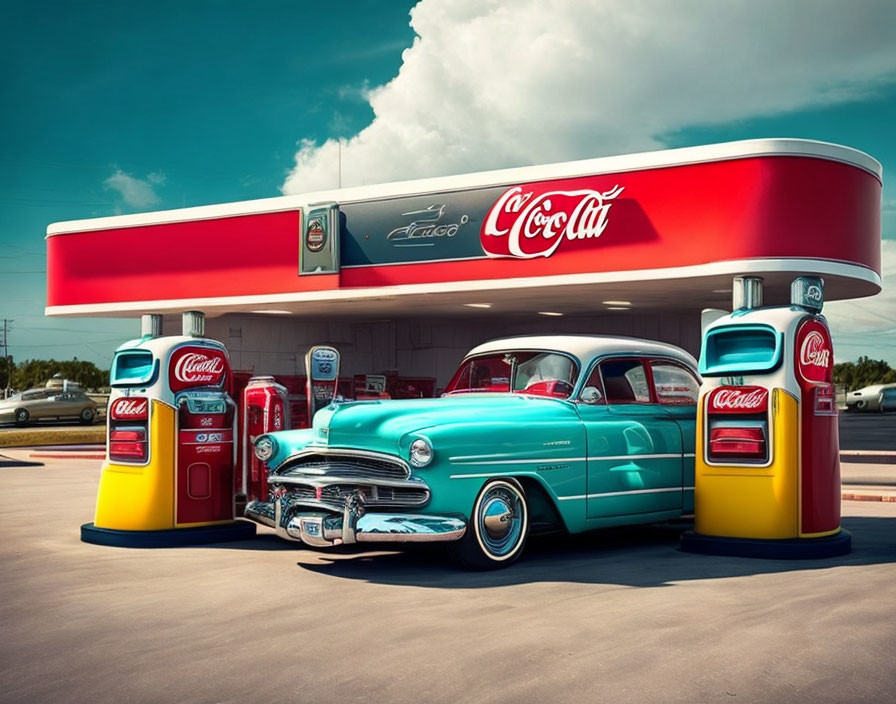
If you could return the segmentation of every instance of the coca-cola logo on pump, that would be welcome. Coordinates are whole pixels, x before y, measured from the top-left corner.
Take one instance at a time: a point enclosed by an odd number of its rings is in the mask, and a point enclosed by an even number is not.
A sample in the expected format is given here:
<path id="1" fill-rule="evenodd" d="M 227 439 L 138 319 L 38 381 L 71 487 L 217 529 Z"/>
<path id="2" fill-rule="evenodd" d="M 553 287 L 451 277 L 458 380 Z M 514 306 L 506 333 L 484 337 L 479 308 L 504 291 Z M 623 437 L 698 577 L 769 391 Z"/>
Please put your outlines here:
<path id="1" fill-rule="evenodd" d="M 769 391 L 765 388 L 756 386 L 741 386 L 737 387 L 721 387 L 712 391 L 709 398 L 709 412 L 736 413 L 761 413 L 766 411 L 768 406 Z"/>
<path id="2" fill-rule="evenodd" d="M 214 349 L 195 347 L 184 347 L 176 350 L 172 355 L 170 362 L 169 382 L 172 390 L 177 391 L 188 388 L 200 386 L 214 386 L 219 387 L 224 384 L 228 368 L 226 357 L 223 351 Z"/>
<path id="3" fill-rule="evenodd" d="M 797 365 L 799 373 L 804 380 L 814 382 L 831 382 L 832 378 L 833 356 L 830 334 L 826 325 L 819 319 L 810 319 L 801 326 L 797 335 L 796 347 Z"/>
<path id="4" fill-rule="evenodd" d="M 109 415 L 112 420 L 147 420 L 148 416 L 148 399 L 144 398 L 138 398 L 122 397 L 114 401 L 109 410 Z"/>
<path id="5" fill-rule="evenodd" d="M 577 241 L 600 238 L 607 226 L 610 209 L 614 201 L 624 190 L 623 186 L 616 185 L 603 192 L 591 189 L 553 190 L 538 193 L 533 189 L 519 186 L 508 189 L 492 207 L 485 219 L 480 237 L 482 248 L 489 257 L 510 257 L 527 259 L 552 256 L 554 252 Z"/>

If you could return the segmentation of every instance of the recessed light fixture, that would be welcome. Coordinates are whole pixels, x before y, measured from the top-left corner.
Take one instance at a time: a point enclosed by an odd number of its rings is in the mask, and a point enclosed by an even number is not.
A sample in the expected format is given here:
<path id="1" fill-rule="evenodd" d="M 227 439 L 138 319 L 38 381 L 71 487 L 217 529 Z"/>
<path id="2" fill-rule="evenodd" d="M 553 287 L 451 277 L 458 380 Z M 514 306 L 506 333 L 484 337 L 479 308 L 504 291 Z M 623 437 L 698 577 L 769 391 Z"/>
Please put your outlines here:
<path id="1" fill-rule="evenodd" d="M 271 309 L 266 309 L 262 310 L 253 310 L 249 313 L 258 314 L 284 315 L 291 315 L 292 311 L 287 310 Z"/>
<path id="2" fill-rule="evenodd" d="M 631 306 L 631 301 L 611 300 L 602 301 L 603 304 L 609 306 Z"/>
<path id="3" fill-rule="evenodd" d="M 626 307 L 616 306 L 611 306 L 606 309 L 612 311 L 630 311 L 630 308 Z"/>
<path id="4" fill-rule="evenodd" d="M 539 315 L 548 316 L 559 317 L 564 315 L 565 314 L 559 312 L 543 311 L 539 311 L 538 313 Z"/>
<path id="5" fill-rule="evenodd" d="M 481 308 L 486 309 L 492 307 L 492 304 L 488 303 L 468 303 L 463 306 L 474 308 Z"/>

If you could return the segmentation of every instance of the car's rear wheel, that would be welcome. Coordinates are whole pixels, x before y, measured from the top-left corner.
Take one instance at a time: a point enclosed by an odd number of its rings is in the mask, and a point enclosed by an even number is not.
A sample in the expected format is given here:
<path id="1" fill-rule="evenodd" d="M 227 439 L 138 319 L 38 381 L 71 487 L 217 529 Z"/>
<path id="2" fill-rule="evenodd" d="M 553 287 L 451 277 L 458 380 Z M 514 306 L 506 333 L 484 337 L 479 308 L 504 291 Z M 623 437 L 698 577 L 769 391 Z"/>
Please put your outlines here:
<path id="1" fill-rule="evenodd" d="M 20 426 L 26 425 L 30 418 L 30 415 L 27 409 L 22 408 L 16 409 L 14 417 L 15 417 L 15 423 Z"/>
<path id="2" fill-rule="evenodd" d="M 523 551 L 529 533 L 529 513 L 524 488 L 515 479 L 494 479 L 485 484 L 476 500 L 464 538 L 452 545 L 454 555 L 458 561 L 468 568 L 482 570 L 504 567 L 515 562 Z"/>
<path id="3" fill-rule="evenodd" d="M 93 423 L 95 416 L 94 410 L 89 408 L 85 408 L 80 412 L 79 419 L 80 423 L 85 425 L 89 425 Z"/>

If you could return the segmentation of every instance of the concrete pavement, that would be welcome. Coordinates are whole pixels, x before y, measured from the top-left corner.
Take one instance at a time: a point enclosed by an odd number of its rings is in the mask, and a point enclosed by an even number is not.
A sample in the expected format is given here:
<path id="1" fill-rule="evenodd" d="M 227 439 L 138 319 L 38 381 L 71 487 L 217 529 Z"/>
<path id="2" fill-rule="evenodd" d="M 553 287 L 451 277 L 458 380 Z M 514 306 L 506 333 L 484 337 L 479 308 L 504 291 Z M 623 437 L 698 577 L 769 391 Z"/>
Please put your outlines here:
<path id="1" fill-rule="evenodd" d="M 79 525 L 92 519 L 100 462 L 47 460 L 42 466 L 0 467 L 0 535 L 0 623 L 0 677 L 3 702 L 81 701 L 108 702 L 396 702 L 664 702 L 727 701 L 819 703 L 887 701 L 896 689 L 896 565 L 896 503 L 844 502 L 844 526 L 853 533 L 853 553 L 839 558 L 791 562 L 693 555 L 677 551 L 677 533 L 646 529 L 603 531 L 582 537 L 541 539 L 510 570 L 474 574 L 453 568 L 438 550 L 377 551 L 358 549 L 316 551 L 289 544 L 264 531 L 254 540 L 226 545 L 157 550 L 109 548 L 79 542 Z"/>

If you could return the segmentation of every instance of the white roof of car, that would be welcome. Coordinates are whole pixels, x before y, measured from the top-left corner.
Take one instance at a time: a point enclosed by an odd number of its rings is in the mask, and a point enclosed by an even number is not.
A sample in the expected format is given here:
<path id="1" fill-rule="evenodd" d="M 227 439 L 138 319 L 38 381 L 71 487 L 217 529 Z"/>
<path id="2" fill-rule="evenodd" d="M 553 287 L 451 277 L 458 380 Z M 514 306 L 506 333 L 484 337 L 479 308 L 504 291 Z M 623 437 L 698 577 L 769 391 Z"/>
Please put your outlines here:
<path id="1" fill-rule="evenodd" d="M 571 354 L 586 363 L 597 356 L 659 356 L 670 357 L 696 369 L 697 363 L 694 357 L 679 347 L 670 344 L 630 337 L 591 335 L 542 335 L 538 336 L 523 336 L 497 339 L 481 344 L 470 351 L 467 356 L 511 350 L 556 350 Z"/>

